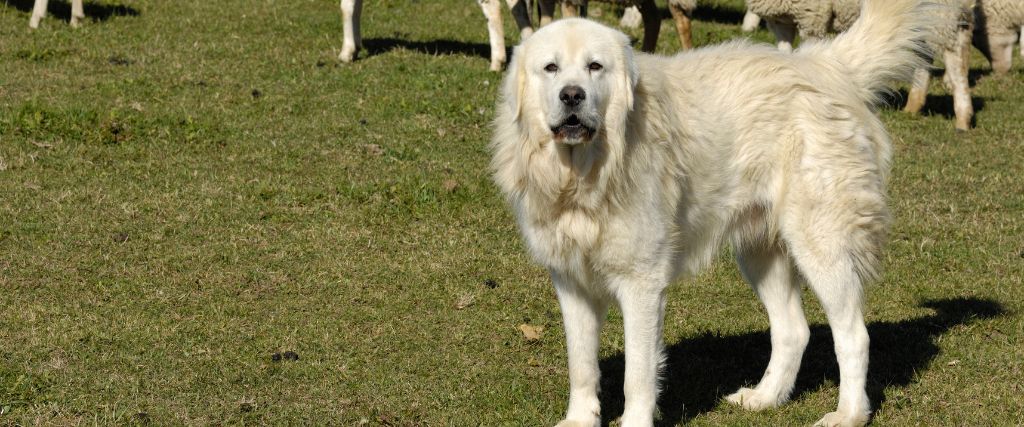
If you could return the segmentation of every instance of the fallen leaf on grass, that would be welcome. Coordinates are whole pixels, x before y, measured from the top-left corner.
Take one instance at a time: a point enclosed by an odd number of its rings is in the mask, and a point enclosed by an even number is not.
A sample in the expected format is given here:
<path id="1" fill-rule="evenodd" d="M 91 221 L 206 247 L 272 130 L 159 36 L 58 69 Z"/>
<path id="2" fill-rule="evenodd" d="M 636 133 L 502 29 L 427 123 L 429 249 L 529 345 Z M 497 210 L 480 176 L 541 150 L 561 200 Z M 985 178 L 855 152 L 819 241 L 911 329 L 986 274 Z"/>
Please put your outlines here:
<path id="1" fill-rule="evenodd" d="M 456 302 L 455 307 L 460 310 L 470 306 L 474 303 L 475 297 L 473 294 L 465 294 L 460 296 Z"/>
<path id="2" fill-rule="evenodd" d="M 455 191 L 459 186 L 458 182 L 456 180 L 452 179 L 446 179 L 442 184 L 443 189 L 447 192 L 450 193 Z"/>
<path id="3" fill-rule="evenodd" d="M 379 145 L 375 144 L 365 144 L 364 147 L 367 153 L 374 156 L 381 156 L 384 152 L 383 148 Z"/>
<path id="4" fill-rule="evenodd" d="M 544 328 L 543 326 L 537 326 L 526 324 L 522 324 L 517 327 L 522 333 L 524 337 L 527 341 L 536 341 L 540 339 Z"/>

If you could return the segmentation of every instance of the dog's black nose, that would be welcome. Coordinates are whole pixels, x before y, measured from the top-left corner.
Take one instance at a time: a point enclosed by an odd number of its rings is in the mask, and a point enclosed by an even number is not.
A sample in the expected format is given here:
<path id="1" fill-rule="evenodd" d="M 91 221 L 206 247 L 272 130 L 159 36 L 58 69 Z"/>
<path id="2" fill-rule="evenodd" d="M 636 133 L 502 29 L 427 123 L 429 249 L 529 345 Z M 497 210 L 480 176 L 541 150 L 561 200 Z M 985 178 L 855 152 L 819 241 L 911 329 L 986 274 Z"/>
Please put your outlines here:
<path id="1" fill-rule="evenodd" d="M 585 92 L 580 86 L 566 86 L 560 91 L 559 98 L 563 104 L 570 107 L 574 107 L 580 104 L 586 98 Z"/>

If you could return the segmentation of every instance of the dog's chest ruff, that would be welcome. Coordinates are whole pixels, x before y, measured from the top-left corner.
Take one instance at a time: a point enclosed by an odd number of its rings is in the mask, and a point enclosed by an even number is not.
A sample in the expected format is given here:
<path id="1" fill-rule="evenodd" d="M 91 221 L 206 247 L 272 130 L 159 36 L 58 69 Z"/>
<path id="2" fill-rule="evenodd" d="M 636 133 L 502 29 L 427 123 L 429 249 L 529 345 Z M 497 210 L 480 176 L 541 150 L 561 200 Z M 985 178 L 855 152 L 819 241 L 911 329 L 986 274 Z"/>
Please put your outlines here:
<path id="1" fill-rule="evenodd" d="M 601 235 L 601 225 L 582 209 L 564 209 L 557 214 L 543 218 L 521 218 L 529 223 L 521 227 L 524 232 L 529 249 L 537 262 L 550 268 L 563 269 L 567 268 L 574 269 L 581 267 L 579 263 L 584 262 L 590 252 L 596 249 Z"/>

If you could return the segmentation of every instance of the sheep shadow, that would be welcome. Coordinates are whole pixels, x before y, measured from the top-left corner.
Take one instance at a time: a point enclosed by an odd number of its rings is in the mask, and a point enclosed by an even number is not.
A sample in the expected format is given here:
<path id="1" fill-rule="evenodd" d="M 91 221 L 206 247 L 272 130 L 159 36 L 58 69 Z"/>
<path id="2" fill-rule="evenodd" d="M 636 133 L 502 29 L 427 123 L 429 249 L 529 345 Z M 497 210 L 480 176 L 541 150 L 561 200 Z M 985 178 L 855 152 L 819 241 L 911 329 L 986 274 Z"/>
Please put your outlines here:
<path id="1" fill-rule="evenodd" d="M 474 43 L 450 40 L 411 41 L 398 38 L 370 38 L 362 41 L 367 57 L 382 54 L 397 49 L 405 49 L 435 56 L 442 55 L 464 55 L 474 57 L 490 58 L 490 45 L 481 43 Z M 507 50 L 508 55 L 512 50 Z"/>
<path id="2" fill-rule="evenodd" d="M 721 24 L 738 25 L 743 21 L 746 11 L 744 10 L 725 7 L 716 4 L 712 5 L 707 5 L 701 4 L 693 12 L 693 18 L 698 21 L 713 22 Z M 666 12 L 671 19 L 671 15 L 666 8 Z"/>
<path id="3" fill-rule="evenodd" d="M 745 10 L 739 10 L 726 6 L 714 4 L 705 5 L 701 3 L 693 12 L 692 18 L 698 21 L 713 22 L 721 24 L 738 24 L 742 22 L 746 12 Z M 658 7 L 658 14 L 661 20 L 674 20 L 671 11 L 666 7 Z M 615 11 L 620 15 L 624 6 Z"/>
<path id="4" fill-rule="evenodd" d="M 659 406 L 663 415 L 658 425 L 673 426 L 710 411 L 728 394 L 745 385 L 756 384 L 767 365 L 771 349 L 769 333 L 764 331 L 737 335 L 724 335 L 708 333 L 673 344 L 666 349 L 667 362 Z M 912 383 L 916 373 L 927 370 L 940 351 L 936 339 L 956 326 L 1003 315 L 1006 311 L 999 302 L 975 298 L 950 298 L 925 301 L 920 306 L 932 309 L 935 314 L 897 322 L 874 322 L 867 325 L 871 339 L 870 362 L 867 390 L 874 409 L 886 400 L 884 389 L 890 386 L 904 387 Z M 792 398 L 797 401 L 805 394 L 821 387 L 828 380 L 838 385 L 839 376 L 830 330 L 827 325 L 812 325 L 811 330 L 812 337 L 805 353 Z M 624 356 L 619 355 L 601 360 L 602 414 L 606 425 L 623 411 L 623 380 Z"/>
<path id="5" fill-rule="evenodd" d="M 84 1 L 83 4 L 84 13 L 87 20 L 104 21 L 116 16 L 137 16 L 140 14 L 139 10 L 130 6 L 118 4 L 113 5 Z M 49 0 L 47 13 L 63 21 L 70 21 L 71 15 L 71 6 L 68 1 L 60 0 Z M 34 4 L 34 0 L 4 0 L 4 3 L 9 6 L 13 6 L 17 10 L 31 14 Z"/>

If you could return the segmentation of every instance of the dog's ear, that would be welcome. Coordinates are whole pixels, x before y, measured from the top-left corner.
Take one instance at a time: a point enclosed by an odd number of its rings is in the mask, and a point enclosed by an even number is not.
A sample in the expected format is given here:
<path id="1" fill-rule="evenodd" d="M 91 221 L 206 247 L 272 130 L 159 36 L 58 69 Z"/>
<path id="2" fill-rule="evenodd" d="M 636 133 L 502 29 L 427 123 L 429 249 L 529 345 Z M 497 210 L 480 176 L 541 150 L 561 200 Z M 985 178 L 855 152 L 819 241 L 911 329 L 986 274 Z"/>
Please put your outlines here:
<path id="1" fill-rule="evenodd" d="M 628 39 L 624 37 L 622 62 L 620 65 L 622 72 L 621 80 L 619 83 L 620 87 L 618 88 L 620 96 L 624 97 L 623 101 L 626 112 L 633 109 L 634 94 L 639 78 L 639 71 L 634 58 L 633 50 Z"/>
<path id="2" fill-rule="evenodd" d="M 502 95 L 512 115 L 513 121 L 519 121 L 522 114 L 525 93 L 526 81 L 525 62 L 522 57 L 523 50 L 522 46 L 516 46 L 513 51 L 506 75 L 503 82 Z"/>
<path id="3" fill-rule="evenodd" d="M 635 93 L 639 78 L 639 71 L 635 62 L 632 48 L 627 37 L 622 34 L 619 44 L 622 48 L 615 71 L 617 74 L 611 83 L 612 91 L 605 117 L 606 121 L 606 127 L 609 139 L 623 141 L 626 137 L 626 127 L 630 111 L 634 109 Z M 613 148 L 624 148 L 624 143 L 609 145 Z"/>

